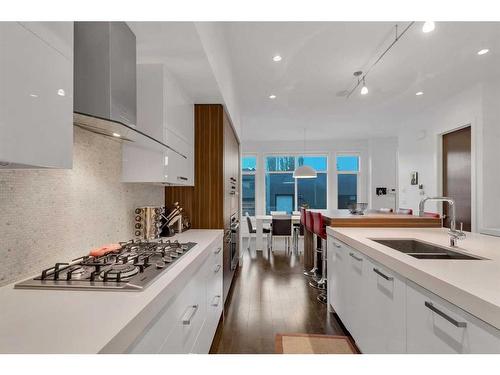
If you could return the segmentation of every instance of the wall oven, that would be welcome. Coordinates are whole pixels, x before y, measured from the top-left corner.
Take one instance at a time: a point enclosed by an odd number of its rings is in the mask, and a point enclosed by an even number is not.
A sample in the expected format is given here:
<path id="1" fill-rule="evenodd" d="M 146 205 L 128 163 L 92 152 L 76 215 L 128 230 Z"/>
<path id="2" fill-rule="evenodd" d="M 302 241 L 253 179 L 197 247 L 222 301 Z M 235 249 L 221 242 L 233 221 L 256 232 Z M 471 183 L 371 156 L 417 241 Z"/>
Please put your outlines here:
<path id="1" fill-rule="evenodd" d="M 240 223 L 238 213 L 231 214 L 230 223 L 230 258 L 231 270 L 235 270 L 237 268 L 239 260 L 239 239 Z"/>

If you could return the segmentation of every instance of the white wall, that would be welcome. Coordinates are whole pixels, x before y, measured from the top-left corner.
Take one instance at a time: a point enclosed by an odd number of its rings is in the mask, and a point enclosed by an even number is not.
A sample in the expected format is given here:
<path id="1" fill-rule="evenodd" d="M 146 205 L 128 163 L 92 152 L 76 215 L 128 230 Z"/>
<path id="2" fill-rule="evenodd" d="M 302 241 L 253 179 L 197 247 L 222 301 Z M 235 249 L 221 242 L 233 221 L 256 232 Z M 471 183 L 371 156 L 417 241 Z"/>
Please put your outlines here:
<path id="1" fill-rule="evenodd" d="M 420 115 L 403 123 L 398 139 L 399 145 L 398 159 L 399 163 L 398 173 L 400 206 L 412 208 L 418 212 L 418 203 L 423 196 L 433 196 L 442 194 L 441 159 L 441 134 L 469 125 L 471 126 L 472 164 L 472 230 L 500 234 L 500 197 L 499 193 L 500 179 L 499 169 L 500 151 L 500 94 L 498 90 L 498 82 L 479 83 L 441 103 L 437 104 Z M 419 182 L 425 186 L 422 192 L 417 187 L 410 185 L 410 175 L 412 171 L 419 171 Z M 439 211 L 441 207 L 429 205 L 429 210 Z"/>
<path id="2" fill-rule="evenodd" d="M 398 207 L 397 180 L 397 157 L 398 141 L 395 136 L 390 138 L 378 138 L 369 140 L 369 201 L 370 207 L 374 209 L 387 208 L 395 209 Z M 376 196 L 376 187 L 383 187 L 387 188 L 387 195 Z"/>
<path id="3" fill-rule="evenodd" d="M 358 193 L 360 202 L 367 202 L 375 208 L 386 207 L 388 203 L 382 199 L 375 199 L 375 186 L 395 187 L 396 181 L 396 159 L 397 143 L 395 138 L 374 140 L 336 140 L 310 141 L 306 142 L 305 154 L 328 154 L 328 165 L 329 169 L 328 180 L 328 209 L 337 209 L 337 177 L 335 171 L 335 158 L 337 153 L 358 153 L 360 157 L 360 169 Z M 265 186 L 264 155 L 273 154 L 303 153 L 304 147 L 303 141 L 267 141 L 263 142 L 251 141 L 242 141 L 241 148 L 243 154 L 257 154 L 258 160 L 256 179 L 256 214 L 265 214 Z M 371 179 L 370 175 L 378 177 Z"/>

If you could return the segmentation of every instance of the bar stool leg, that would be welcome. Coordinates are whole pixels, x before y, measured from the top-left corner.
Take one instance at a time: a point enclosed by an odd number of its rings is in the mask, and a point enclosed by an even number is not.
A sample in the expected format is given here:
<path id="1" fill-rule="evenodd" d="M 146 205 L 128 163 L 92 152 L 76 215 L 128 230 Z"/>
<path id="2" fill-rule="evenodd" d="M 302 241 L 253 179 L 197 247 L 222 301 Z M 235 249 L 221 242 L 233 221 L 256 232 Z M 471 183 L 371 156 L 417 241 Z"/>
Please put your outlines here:
<path id="1" fill-rule="evenodd" d="M 322 276 L 320 280 L 318 281 L 318 285 L 322 292 L 317 298 L 319 302 L 326 303 L 327 301 L 327 252 L 326 241 L 322 239 Z"/>
<path id="2" fill-rule="evenodd" d="M 309 286 L 314 288 L 317 289 L 322 290 L 326 288 L 326 285 L 322 284 L 320 284 L 320 282 L 322 279 L 322 277 L 316 273 L 315 276 L 313 276 L 311 281 L 309 282 Z M 322 250 L 318 248 L 316 251 L 315 255 L 316 265 L 317 263 L 317 256 L 321 254 L 322 257 Z M 316 268 L 317 271 L 316 272 L 319 270 Z"/>
<path id="3" fill-rule="evenodd" d="M 308 277 L 316 277 L 318 273 L 317 260 L 317 252 L 316 245 L 315 245 L 315 249 L 313 251 L 314 254 L 313 267 L 311 270 L 307 271 L 304 272 L 304 275 Z M 314 245 L 316 242 L 316 237 L 317 236 L 313 235 L 313 241 Z"/>

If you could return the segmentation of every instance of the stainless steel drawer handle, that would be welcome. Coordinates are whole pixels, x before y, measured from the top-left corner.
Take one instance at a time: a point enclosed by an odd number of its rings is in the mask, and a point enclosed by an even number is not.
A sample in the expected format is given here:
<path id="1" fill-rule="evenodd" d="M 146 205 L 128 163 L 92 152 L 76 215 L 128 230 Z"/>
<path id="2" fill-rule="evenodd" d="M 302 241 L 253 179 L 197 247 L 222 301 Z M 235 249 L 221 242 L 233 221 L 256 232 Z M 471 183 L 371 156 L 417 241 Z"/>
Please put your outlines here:
<path id="1" fill-rule="evenodd" d="M 442 317 L 455 326 L 460 328 L 464 328 L 468 326 L 466 322 L 460 322 L 456 320 L 434 306 L 432 302 L 425 301 L 425 306 L 437 314 Z"/>
<path id="2" fill-rule="evenodd" d="M 198 305 L 194 305 L 190 306 L 184 315 L 182 319 L 183 326 L 184 325 L 190 325 L 192 320 L 198 309 Z"/>
<path id="3" fill-rule="evenodd" d="M 221 265 L 217 265 L 214 270 L 214 273 L 218 273 L 220 271 L 221 267 Z"/>
<path id="4" fill-rule="evenodd" d="M 189 179 L 187 177 L 181 176 L 177 176 L 177 179 L 180 180 L 186 181 Z"/>
<path id="5" fill-rule="evenodd" d="M 220 246 L 215 252 L 214 250 L 214 254 L 219 254 L 221 252 L 222 248 Z"/>
<path id="6" fill-rule="evenodd" d="M 220 306 L 219 305 L 221 296 L 220 295 L 216 295 L 213 300 L 211 305 L 214 307 Z"/>
<path id="7" fill-rule="evenodd" d="M 358 257 L 353 253 L 352 252 L 348 254 L 353 258 L 358 261 L 363 261 L 363 259 L 359 257 Z"/>
<path id="8" fill-rule="evenodd" d="M 386 280 L 391 281 L 395 278 L 386 275 L 376 268 L 373 268 L 373 271 L 380 276 Z"/>
<path id="9" fill-rule="evenodd" d="M 338 248 L 341 248 L 341 245 L 339 243 L 335 242 L 333 242 L 334 246 Z"/>

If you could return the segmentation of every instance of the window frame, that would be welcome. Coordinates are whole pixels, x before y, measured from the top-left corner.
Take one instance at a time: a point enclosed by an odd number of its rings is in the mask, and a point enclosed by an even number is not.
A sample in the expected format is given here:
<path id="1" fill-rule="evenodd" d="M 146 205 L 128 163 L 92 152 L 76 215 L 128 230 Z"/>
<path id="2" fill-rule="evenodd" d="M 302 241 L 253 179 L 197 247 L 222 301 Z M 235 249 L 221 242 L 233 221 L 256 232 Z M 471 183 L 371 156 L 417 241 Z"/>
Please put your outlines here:
<path id="1" fill-rule="evenodd" d="M 356 195 L 358 200 L 361 195 L 360 177 L 362 172 L 362 161 L 360 152 L 346 151 L 339 151 L 334 153 L 334 157 L 335 171 L 334 169 L 335 177 L 335 189 L 336 193 L 335 200 L 335 205 L 337 209 L 339 209 L 338 204 L 339 193 L 338 188 L 338 176 L 344 174 L 356 175 Z M 337 159 L 340 155 L 340 157 L 347 156 L 356 156 L 358 159 L 358 171 L 339 171 L 337 164 Z"/>
<path id="2" fill-rule="evenodd" d="M 259 155 L 256 153 L 242 153 L 240 157 L 241 159 L 241 166 L 243 166 L 243 158 L 248 157 L 255 157 L 256 162 L 254 171 L 243 170 L 243 167 L 240 168 L 241 176 L 241 184 L 243 184 L 243 176 L 246 175 L 254 175 L 254 184 L 255 188 L 254 195 L 254 215 L 249 216 L 253 216 L 257 215 L 258 188 L 258 184 L 259 160 Z M 246 214 L 243 211 L 243 185 L 241 187 L 241 215 L 242 217 Z"/>
<path id="3" fill-rule="evenodd" d="M 298 166 L 298 159 L 300 156 L 307 157 L 322 157 L 326 159 L 326 169 L 316 171 L 319 173 L 326 173 L 326 207 L 320 210 L 327 210 L 330 204 L 329 200 L 330 194 L 330 152 L 269 152 L 262 154 L 263 168 L 262 174 L 264 179 L 263 194 L 264 202 L 263 200 L 264 213 L 267 213 L 267 204 L 266 177 L 267 173 L 274 174 L 293 174 L 294 171 L 267 171 L 267 157 L 293 157 L 296 169 Z M 298 211 L 298 179 L 294 179 L 294 204 L 293 211 Z"/>

